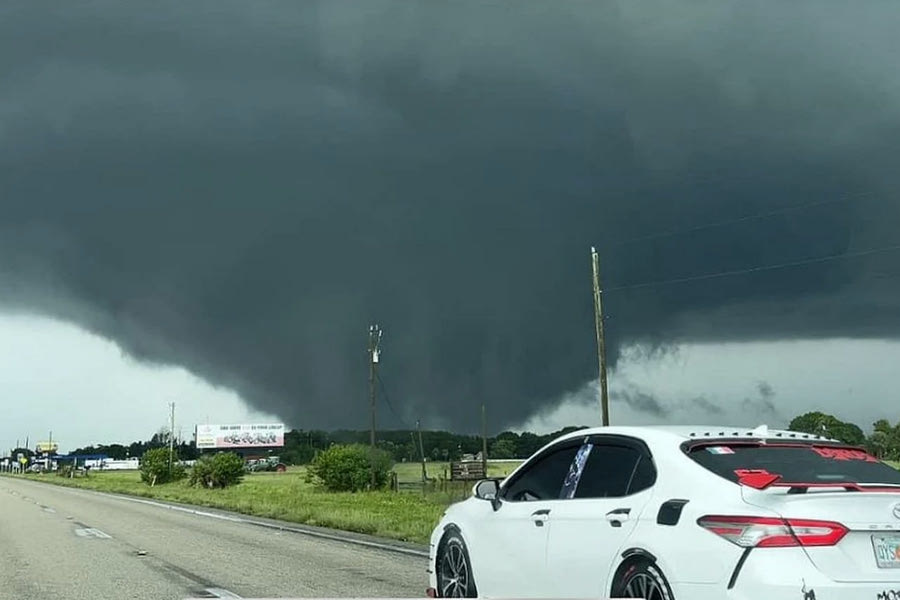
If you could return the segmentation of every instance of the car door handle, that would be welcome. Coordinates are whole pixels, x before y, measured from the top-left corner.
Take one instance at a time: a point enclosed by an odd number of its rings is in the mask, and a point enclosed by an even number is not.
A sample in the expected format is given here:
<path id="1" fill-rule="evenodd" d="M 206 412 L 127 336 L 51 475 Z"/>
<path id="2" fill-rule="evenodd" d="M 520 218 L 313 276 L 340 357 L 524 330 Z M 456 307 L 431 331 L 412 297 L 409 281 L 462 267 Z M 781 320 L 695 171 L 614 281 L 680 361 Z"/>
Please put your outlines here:
<path id="1" fill-rule="evenodd" d="M 532 519 L 536 527 L 542 527 L 549 517 L 550 511 L 549 509 L 543 509 L 535 511 L 531 515 Z"/>
<path id="2" fill-rule="evenodd" d="M 622 522 L 627 521 L 630 516 L 630 508 L 620 508 L 609 512 L 605 516 L 607 521 L 614 527 L 621 527 Z"/>

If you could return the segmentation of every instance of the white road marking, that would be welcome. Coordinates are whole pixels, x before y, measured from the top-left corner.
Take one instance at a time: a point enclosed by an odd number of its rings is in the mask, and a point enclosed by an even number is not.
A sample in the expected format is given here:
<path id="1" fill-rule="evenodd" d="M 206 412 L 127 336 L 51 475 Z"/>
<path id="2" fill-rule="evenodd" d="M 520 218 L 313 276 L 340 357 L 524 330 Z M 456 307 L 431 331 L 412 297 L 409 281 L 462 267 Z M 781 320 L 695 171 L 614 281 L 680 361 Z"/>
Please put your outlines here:
<path id="1" fill-rule="evenodd" d="M 48 507 L 44 507 L 43 510 L 48 513 L 56 513 L 55 509 Z"/>
<path id="2" fill-rule="evenodd" d="M 220 588 L 206 588 L 205 591 L 211 594 L 218 598 L 236 600 L 242 600 L 242 597 L 227 590 Z"/>
<path id="3" fill-rule="evenodd" d="M 124 501 L 133 502 L 215 519 L 258 526 L 282 532 L 290 532 L 350 544 L 425 558 L 430 558 L 428 552 L 400 546 L 319 531 L 298 526 L 281 525 L 253 519 L 214 513 L 150 500 L 105 492 L 61 487 L 57 489 L 63 493 L 69 493 L 75 495 L 100 495 Z"/>
<path id="4" fill-rule="evenodd" d="M 103 539 L 111 539 L 111 536 L 105 533 L 98 529 L 94 528 L 80 528 L 75 530 L 75 534 L 80 537 L 93 537 Z"/>

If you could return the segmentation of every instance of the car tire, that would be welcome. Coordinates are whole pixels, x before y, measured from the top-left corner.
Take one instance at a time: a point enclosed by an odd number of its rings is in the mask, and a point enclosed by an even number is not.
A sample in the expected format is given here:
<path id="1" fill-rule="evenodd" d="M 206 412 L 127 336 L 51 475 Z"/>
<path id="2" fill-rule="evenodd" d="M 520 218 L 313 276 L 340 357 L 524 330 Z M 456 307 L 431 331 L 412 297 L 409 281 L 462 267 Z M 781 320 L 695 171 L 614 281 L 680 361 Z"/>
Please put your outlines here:
<path id="1" fill-rule="evenodd" d="M 638 560 L 628 564 L 621 572 L 612 586 L 611 598 L 642 598 L 646 600 L 674 600 L 674 596 L 664 575 L 656 564 L 648 560 Z"/>
<path id="2" fill-rule="evenodd" d="M 472 573 L 471 562 L 467 548 L 458 530 L 451 528 L 445 535 L 439 546 L 436 561 L 437 596 L 443 598 L 455 597 L 460 598 L 477 598 L 477 591 Z"/>

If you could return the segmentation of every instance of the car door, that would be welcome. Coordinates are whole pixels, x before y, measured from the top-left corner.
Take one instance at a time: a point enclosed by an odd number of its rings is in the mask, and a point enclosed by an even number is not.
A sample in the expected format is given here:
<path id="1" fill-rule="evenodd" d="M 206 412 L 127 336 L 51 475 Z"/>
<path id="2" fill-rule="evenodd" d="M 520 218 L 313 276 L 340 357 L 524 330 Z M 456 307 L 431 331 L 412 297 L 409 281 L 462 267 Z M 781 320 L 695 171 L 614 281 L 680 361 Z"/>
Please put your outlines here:
<path id="1" fill-rule="evenodd" d="M 578 453 L 586 456 L 583 469 L 567 487 L 566 499 L 554 507 L 548 541 L 547 576 L 560 582 L 556 596 L 575 598 L 604 597 L 609 593 L 610 582 L 606 580 L 611 566 L 623 550 L 638 518 L 648 503 L 655 477 L 655 469 L 649 451 L 640 443 L 632 439 L 602 436 L 590 438 Z"/>
<path id="2" fill-rule="evenodd" d="M 473 558 L 476 580 L 480 595 L 524 598 L 551 597 L 555 588 L 546 576 L 546 559 L 548 532 L 552 527 L 553 512 L 560 501 L 560 491 L 581 442 L 568 441 L 551 447 L 536 455 L 502 486 L 499 495 L 501 502 L 496 512 L 487 507 L 490 512 L 479 519 L 477 529 L 472 535 L 477 537 L 478 556 Z"/>

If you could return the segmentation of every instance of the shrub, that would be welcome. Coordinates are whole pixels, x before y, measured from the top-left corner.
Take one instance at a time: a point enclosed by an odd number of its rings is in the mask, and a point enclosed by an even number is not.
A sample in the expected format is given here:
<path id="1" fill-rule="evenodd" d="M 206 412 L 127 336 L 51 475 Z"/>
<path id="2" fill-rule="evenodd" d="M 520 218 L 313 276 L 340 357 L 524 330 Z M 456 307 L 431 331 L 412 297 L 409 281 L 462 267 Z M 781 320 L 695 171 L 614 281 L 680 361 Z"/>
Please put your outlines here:
<path id="1" fill-rule="evenodd" d="M 142 457 L 140 466 L 141 480 L 149 485 L 161 484 L 179 480 L 184 478 L 186 473 L 184 467 L 180 464 L 177 451 L 173 455 L 170 469 L 169 452 L 168 448 L 155 448 L 146 451 Z"/>
<path id="2" fill-rule="evenodd" d="M 309 470 L 325 489 L 332 491 L 356 491 L 371 488 L 372 468 L 373 461 L 375 466 L 375 488 L 382 488 L 387 484 L 392 463 L 390 454 L 377 448 L 374 452 L 370 448 L 363 445 L 335 445 L 319 453 L 312 462 Z"/>
<path id="3" fill-rule="evenodd" d="M 245 474 L 244 462 L 238 455 L 232 452 L 225 452 L 212 455 L 205 455 L 196 461 L 191 471 L 190 482 L 192 486 L 211 488 L 224 488 L 239 483 Z"/>

